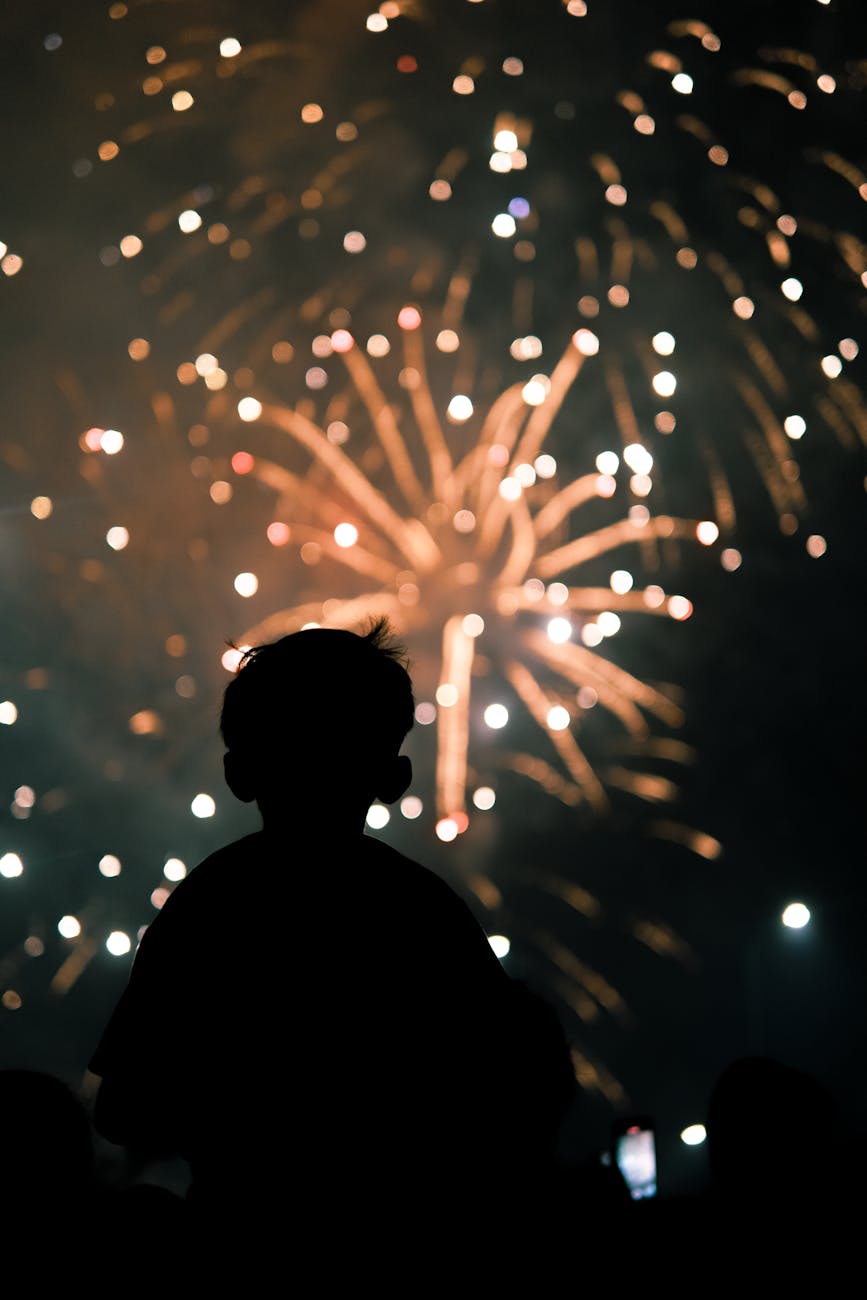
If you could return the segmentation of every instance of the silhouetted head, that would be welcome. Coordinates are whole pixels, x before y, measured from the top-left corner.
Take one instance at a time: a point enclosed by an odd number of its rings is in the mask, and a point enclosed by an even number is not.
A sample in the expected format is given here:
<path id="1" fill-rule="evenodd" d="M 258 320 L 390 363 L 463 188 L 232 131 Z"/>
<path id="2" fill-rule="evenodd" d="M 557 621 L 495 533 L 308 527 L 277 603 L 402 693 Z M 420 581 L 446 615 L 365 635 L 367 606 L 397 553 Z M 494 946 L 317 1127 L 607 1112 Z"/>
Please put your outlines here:
<path id="1" fill-rule="evenodd" d="M 37 1205 L 53 1210 L 67 1201 L 72 1208 L 89 1188 L 92 1171 L 92 1152 L 90 1122 L 82 1103 L 61 1080 L 38 1071 L 9 1069 L 0 1071 L 0 1164 L 8 1192 L 22 1212 Z"/>
<path id="2" fill-rule="evenodd" d="M 709 1164 L 714 1189 L 724 1197 L 750 1201 L 800 1199 L 821 1189 L 831 1157 L 836 1115 L 833 1099 L 827 1089 L 810 1075 L 771 1059 L 755 1057 L 737 1060 L 725 1069 L 715 1085 L 710 1101 L 707 1124 Z"/>
<path id="3" fill-rule="evenodd" d="M 249 651 L 225 692 L 220 729 L 228 751 L 224 759 L 227 783 L 239 800 L 258 803 L 266 822 L 326 813 L 329 825 L 361 826 L 367 808 L 376 797 L 388 804 L 404 794 L 412 775 L 410 760 L 398 752 L 413 723 L 414 701 L 403 649 L 393 640 L 387 620 L 381 618 L 363 635 L 336 629 L 307 629 Z"/>

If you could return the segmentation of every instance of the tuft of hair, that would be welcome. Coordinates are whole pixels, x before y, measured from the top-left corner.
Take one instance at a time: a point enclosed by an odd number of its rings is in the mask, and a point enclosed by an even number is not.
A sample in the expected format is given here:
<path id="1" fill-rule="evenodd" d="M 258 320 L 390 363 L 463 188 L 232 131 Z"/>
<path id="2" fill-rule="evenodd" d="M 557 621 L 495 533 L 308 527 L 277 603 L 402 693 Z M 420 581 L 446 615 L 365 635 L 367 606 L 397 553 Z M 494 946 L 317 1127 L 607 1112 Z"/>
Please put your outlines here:
<path id="1" fill-rule="evenodd" d="M 376 619 L 372 619 L 365 631 L 358 633 L 372 648 L 388 659 L 396 663 L 408 673 L 410 668 L 409 658 L 406 648 L 395 635 L 386 616 L 381 616 Z"/>
<path id="2" fill-rule="evenodd" d="M 362 732 L 371 749 L 397 751 L 414 721 L 414 702 L 406 649 L 394 634 L 387 617 L 374 618 L 361 632 L 324 628 L 306 629 L 248 650 L 225 690 L 219 728 L 228 750 L 253 751 L 275 741 L 280 730 L 295 727 L 315 727 L 320 719 L 325 726 L 354 728 Z"/>

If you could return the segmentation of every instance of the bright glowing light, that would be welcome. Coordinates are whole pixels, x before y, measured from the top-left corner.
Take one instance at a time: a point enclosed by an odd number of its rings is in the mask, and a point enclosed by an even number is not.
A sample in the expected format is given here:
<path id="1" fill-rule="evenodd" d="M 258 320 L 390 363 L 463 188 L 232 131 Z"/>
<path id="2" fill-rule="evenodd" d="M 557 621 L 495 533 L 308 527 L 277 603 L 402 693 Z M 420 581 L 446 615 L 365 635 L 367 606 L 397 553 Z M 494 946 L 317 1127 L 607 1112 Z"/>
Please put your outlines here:
<path id="1" fill-rule="evenodd" d="M 233 37 L 228 37 L 220 41 L 219 51 L 222 57 L 227 58 L 232 58 L 237 56 L 241 51 L 242 47 L 239 41 Z"/>
<path id="2" fill-rule="evenodd" d="M 622 570 L 615 570 L 610 577 L 610 585 L 612 590 L 617 594 L 624 594 L 631 590 L 634 584 L 633 576 L 628 571 Z"/>
<path id="3" fill-rule="evenodd" d="M 688 1126 L 681 1132 L 680 1137 L 683 1143 L 688 1146 L 697 1146 L 702 1144 L 706 1139 L 706 1129 L 704 1125 L 700 1123 L 696 1123 Z"/>
<path id="4" fill-rule="evenodd" d="M 472 638 L 477 638 L 483 633 L 485 626 L 484 619 L 478 614 L 473 613 L 466 615 L 462 621 L 462 629 L 466 635 Z"/>
<path id="5" fill-rule="evenodd" d="M 628 195 L 625 187 L 619 184 L 613 184 L 606 187 L 605 194 L 606 201 L 615 206 L 622 206 L 626 204 Z"/>
<path id="6" fill-rule="evenodd" d="M 786 906 L 782 914 L 781 920 L 785 927 L 799 929 L 804 928 L 809 922 L 811 918 L 810 910 L 801 902 L 792 902 Z"/>
<path id="7" fill-rule="evenodd" d="M 37 496 L 31 501 L 30 508 L 31 514 L 36 518 L 42 520 L 48 518 L 51 514 L 53 510 L 53 504 L 50 497 L 44 496 Z"/>
<path id="8" fill-rule="evenodd" d="M 385 356 L 390 352 L 391 345 L 387 337 L 381 334 L 374 334 L 367 340 L 366 349 L 369 355 L 378 358 Z"/>
<path id="9" fill-rule="evenodd" d="M 555 617 L 548 621 L 546 632 L 549 640 L 556 644 L 564 644 L 571 639 L 573 629 L 570 620 L 564 617 Z"/>
<path id="10" fill-rule="evenodd" d="M 232 455 L 231 462 L 232 469 L 236 475 L 242 476 L 251 472 L 255 465 L 255 459 L 249 452 L 243 451 L 237 451 Z"/>
<path id="11" fill-rule="evenodd" d="M 457 822 L 452 817 L 447 817 L 439 820 L 436 824 L 435 830 L 438 838 L 444 842 L 451 842 L 457 837 L 459 830 Z"/>
<path id="12" fill-rule="evenodd" d="M 600 346 L 598 337 L 590 330 L 585 328 L 581 328 L 572 335 L 572 340 L 573 344 L 582 355 L 589 356 L 597 355 Z"/>
<path id="13" fill-rule="evenodd" d="M 128 545 L 129 539 L 129 532 L 124 526 L 113 526 L 106 534 L 106 541 L 109 547 L 114 550 L 119 550 L 123 549 Z"/>
<path id="14" fill-rule="evenodd" d="M 122 931 L 117 930 L 110 933 L 105 942 L 106 948 L 111 955 L 116 956 L 121 956 L 127 954 L 131 949 L 132 944 L 129 935 Z"/>
<path id="15" fill-rule="evenodd" d="M 676 344 L 675 338 L 669 331 L 661 331 L 653 336 L 652 341 L 652 345 L 657 354 L 663 356 L 669 356 L 674 352 Z"/>
<path id="16" fill-rule="evenodd" d="M 671 617 L 678 621 L 683 621 L 689 618 L 693 611 L 693 606 L 691 601 L 687 598 L 681 595 L 672 595 L 668 601 L 668 611 Z"/>
<path id="17" fill-rule="evenodd" d="M 490 155 L 489 162 L 490 169 L 496 173 L 501 174 L 505 174 L 512 170 L 513 165 L 511 156 L 507 153 L 496 151 Z"/>
<path id="18" fill-rule="evenodd" d="M 526 463 L 522 463 L 515 467 L 514 476 L 523 489 L 531 487 L 536 482 L 536 472 L 532 465 Z"/>
<path id="19" fill-rule="evenodd" d="M 400 807 L 401 812 L 404 817 L 409 820 L 415 820 L 420 816 L 423 810 L 423 802 L 418 796 L 412 795 L 408 795 L 401 800 Z"/>
<path id="20" fill-rule="evenodd" d="M 217 357 L 210 353 L 202 353 L 196 358 L 194 363 L 196 371 L 201 377 L 204 377 L 218 368 L 219 363 Z"/>
<path id="21" fill-rule="evenodd" d="M 568 602 L 569 594 L 569 588 L 562 582 L 556 581 L 549 584 L 546 590 L 546 595 L 550 604 L 557 606 L 564 605 Z"/>
<path id="22" fill-rule="evenodd" d="M 178 217 L 178 225 L 181 231 L 186 234 L 192 233 L 199 229 L 202 224 L 202 219 L 199 213 L 192 209 L 188 209 L 181 212 Z"/>
<path id="23" fill-rule="evenodd" d="M 8 852 L 0 856 L 0 874 L 5 878 L 15 878 L 21 876 L 23 872 L 23 864 L 19 854 L 12 852 Z"/>
<path id="24" fill-rule="evenodd" d="M 353 546 L 358 540 L 359 535 L 358 530 L 354 525 L 348 522 L 344 522 L 339 524 L 335 527 L 333 536 L 335 541 L 338 546 L 345 549 Z"/>
<path id="25" fill-rule="evenodd" d="M 289 542 L 291 535 L 291 529 L 285 522 L 279 521 L 274 521 L 266 528 L 266 536 L 268 540 L 273 546 L 277 547 L 285 545 Z"/>
<path id="26" fill-rule="evenodd" d="M 557 471 L 557 463 L 554 457 L 544 452 L 534 460 L 534 468 L 536 473 L 540 479 L 548 479 L 553 477 Z"/>
<path id="27" fill-rule="evenodd" d="M 694 84 L 692 77 L 685 73 L 679 72 L 673 77 L 671 83 L 673 89 L 678 93 L 686 95 L 692 92 Z"/>
<path id="28" fill-rule="evenodd" d="M 659 396 L 666 397 L 670 396 L 675 392 L 677 385 L 677 381 L 675 375 L 669 371 L 660 371 L 653 375 L 652 380 L 652 386 L 654 390 Z"/>
<path id="29" fill-rule="evenodd" d="M 508 476 L 501 481 L 498 491 L 500 496 L 505 500 L 510 501 L 518 500 L 521 496 L 523 490 L 518 479 L 512 476 Z"/>
<path id="30" fill-rule="evenodd" d="M 748 297 L 742 295 L 735 299 L 732 304 L 735 315 L 740 319 L 750 319 L 754 314 L 755 306 L 752 300 Z"/>
<path id="31" fill-rule="evenodd" d="M 842 370 L 842 363 L 839 357 L 832 355 L 827 355 L 821 359 L 821 367 L 824 374 L 829 378 L 835 378 L 839 376 Z"/>
<path id="32" fill-rule="evenodd" d="M 98 866 L 99 871 L 104 877 L 111 878 L 118 877 L 121 873 L 121 862 L 114 854 L 105 854 L 100 860 Z"/>
<path id="33" fill-rule="evenodd" d="M 453 353 L 460 347 L 460 340 L 458 335 L 454 330 L 446 329 L 439 332 L 436 337 L 436 347 L 441 351 L 445 353 Z"/>
<path id="34" fill-rule="evenodd" d="M 243 597 L 248 598 L 253 596 L 258 591 L 258 578 L 254 573 L 248 572 L 243 572 L 236 575 L 233 585 L 237 593 Z"/>
<path id="35" fill-rule="evenodd" d="M 454 528 L 457 532 L 465 535 L 470 533 L 475 529 L 476 523 L 476 518 L 472 511 L 464 509 L 456 512 L 453 518 L 452 523 Z"/>
<path id="36" fill-rule="evenodd" d="M 781 290 L 785 297 L 791 301 L 798 301 L 801 297 L 803 293 L 803 285 L 796 277 L 789 277 L 781 283 Z"/>
<path id="37" fill-rule="evenodd" d="M 367 241 L 365 236 L 359 231 L 353 230 L 346 233 L 343 240 L 343 246 L 345 251 L 351 254 L 357 254 L 363 251 L 366 247 Z"/>
<path id="38" fill-rule="evenodd" d="M 522 388 L 522 398 L 528 405 L 535 406 L 541 405 L 545 400 L 550 389 L 550 380 L 545 375 L 534 375 Z"/>
<path id="39" fill-rule="evenodd" d="M 649 474 L 653 466 L 653 457 L 644 445 L 639 443 L 633 443 L 624 448 L 623 459 L 627 466 L 637 474 L 642 475 Z"/>
<path id="40" fill-rule="evenodd" d="M 508 708 L 500 703 L 493 703 L 484 709 L 484 721 L 488 727 L 495 730 L 499 730 L 503 728 L 507 725 L 509 718 Z"/>
<path id="41" fill-rule="evenodd" d="M 794 440 L 798 440 L 803 436 L 806 431 L 807 426 L 805 421 L 802 416 L 796 414 L 785 417 L 784 424 L 784 429 L 788 437 Z"/>
<path id="42" fill-rule="evenodd" d="M 436 707 L 431 701 L 422 701 L 416 706 L 414 715 L 415 721 L 424 726 L 432 724 L 436 717 Z"/>
<path id="43" fill-rule="evenodd" d="M 612 451 L 606 451 L 601 453 L 596 457 L 595 464 L 597 469 L 601 475 L 608 476 L 612 476 L 617 472 L 620 463 L 618 455 Z"/>
<path id="44" fill-rule="evenodd" d="M 488 937 L 488 941 L 495 955 L 501 960 L 505 958 L 509 953 L 511 946 L 509 938 L 504 935 L 495 934 Z"/>
<path id="45" fill-rule="evenodd" d="M 107 429 L 101 432 L 99 439 L 99 447 L 106 455 L 115 455 L 121 450 L 124 444 L 124 436 L 119 430 L 111 429 Z"/>
<path id="46" fill-rule="evenodd" d="M 602 611 L 597 616 L 597 623 L 604 637 L 609 637 L 615 635 L 620 629 L 621 625 L 621 621 L 618 615 L 612 611 Z"/>
<path id="47" fill-rule="evenodd" d="M 180 858 L 168 858 L 163 867 L 163 873 L 166 879 L 173 882 L 177 882 L 185 877 L 187 873 L 187 869 L 185 864 Z"/>
<path id="48" fill-rule="evenodd" d="M 459 694 L 457 687 L 451 683 L 441 683 L 437 688 L 435 694 L 436 702 L 442 707 L 447 708 L 452 707 L 458 702 Z"/>
<path id="49" fill-rule="evenodd" d="M 206 819 L 215 815 L 216 809 L 216 803 L 212 796 L 206 793 L 199 793 L 193 799 L 190 806 L 192 814 L 199 819 Z"/>
<path id="50" fill-rule="evenodd" d="M 696 531 L 697 540 L 703 545 L 711 545 L 719 538 L 719 527 L 712 521 L 702 521 L 697 524 Z"/>
<path id="51" fill-rule="evenodd" d="M 472 801 L 475 807 L 480 810 L 485 811 L 490 810 L 494 805 L 496 801 L 496 794 L 492 787 L 484 786 L 480 786 L 473 792 Z"/>
<path id="52" fill-rule="evenodd" d="M 509 154 L 515 151 L 518 147 L 518 139 L 514 131 L 507 129 L 502 129 L 495 134 L 493 143 L 495 149 Z"/>
<path id="53" fill-rule="evenodd" d="M 552 731 L 558 731 L 567 729 L 569 727 L 571 720 L 569 713 L 563 706 L 555 705 L 548 710 L 546 717 L 547 724 Z"/>
<path id="54" fill-rule="evenodd" d="M 462 423 L 469 419 L 473 413 L 473 404 L 471 400 L 467 395 L 459 394 L 452 397 L 448 405 L 447 411 L 447 415 L 450 421 L 454 423 Z"/>
<path id="55" fill-rule="evenodd" d="M 416 307 L 410 306 L 406 306 L 400 309 L 397 320 L 400 328 L 406 330 L 413 330 L 418 328 L 421 324 L 422 319 L 420 311 Z"/>
<path id="56" fill-rule="evenodd" d="M 806 548 L 809 555 L 813 558 L 818 558 L 825 554 L 827 550 L 827 543 L 825 538 L 820 535 L 813 534 L 808 537 L 806 543 Z"/>
<path id="57" fill-rule="evenodd" d="M 512 215 L 508 213 L 498 213 L 491 222 L 491 228 L 494 234 L 502 238 L 508 238 L 515 234 L 516 230 L 516 222 Z"/>
<path id="58" fill-rule="evenodd" d="M 366 26 L 367 30 L 373 33 L 379 33 L 385 31 L 388 27 L 388 20 L 382 13 L 371 13 L 366 20 Z"/>
<path id="59" fill-rule="evenodd" d="M 377 830 L 384 828 L 390 820 L 390 813 L 387 807 L 378 803 L 374 803 L 368 809 L 366 816 L 366 825 L 372 829 Z"/>
<path id="60" fill-rule="evenodd" d="M 119 241 L 119 246 L 122 256 L 126 258 L 131 258 L 137 255 L 141 250 L 143 246 L 142 240 L 136 235 L 126 235 Z"/>
<path id="61" fill-rule="evenodd" d="M 184 112 L 194 105 L 194 97 L 188 90 L 179 90 L 172 95 L 172 108 L 177 112 Z"/>
<path id="62" fill-rule="evenodd" d="M 0 724 L 5 725 L 12 725 L 16 722 L 18 715 L 17 706 L 10 700 L 0 701 Z"/>
<path id="63" fill-rule="evenodd" d="M 237 405 L 237 411 L 240 418 L 246 422 L 251 422 L 257 420 L 260 416 L 262 412 L 262 403 L 253 397 L 248 396 L 241 399 Z"/>
<path id="64" fill-rule="evenodd" d="M 584 645 L 592 648 L 600 644 L 603 639 L 604 634 L 596 622 L 591 621 L 584 624 L 581 630 L 581 639 Z"/>
<path id="65" fill-rule="evenodd" d="M 234 647 L 230 647 L 221 655 L 221 664 L 227 671 L 236 672 L 239 668 L 245 652 L 243 648 Z"/>
<path id="66" fill-rule="evenodd" d="M 81 926 L 79 921 L 74 915 L 65 915 L 60 918 L 57 927 L 58 931 L 63 938 L 71 939 L 79 936 L 81 932 Z"/>

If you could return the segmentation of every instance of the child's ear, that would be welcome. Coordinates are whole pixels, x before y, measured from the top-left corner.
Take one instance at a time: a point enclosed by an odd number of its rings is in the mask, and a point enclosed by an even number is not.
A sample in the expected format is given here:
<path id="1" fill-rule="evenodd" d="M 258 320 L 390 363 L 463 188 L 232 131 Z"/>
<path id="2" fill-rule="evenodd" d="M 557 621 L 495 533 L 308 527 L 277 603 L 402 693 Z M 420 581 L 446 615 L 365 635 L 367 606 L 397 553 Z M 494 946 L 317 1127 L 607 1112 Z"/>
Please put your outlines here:
<path id="1" fill-rule="evenodd" d="M 406 755 L 398 755 L 383 768 L 377 783 L 376 796 L 383 804 L 390 804 L 395 802 L 407 791 L 412 779 L 412 769 L 411 760 Z"/>
<path id="2" fill-rule="evenodd" d="M 230 791 L 241 801 L 247 803 L 254 802 L 256 797 L 253 787 L 249 770 L 238 760 L 238 756 L 231 750 L 224 754 L 223 760 L 225 779 Z"/>

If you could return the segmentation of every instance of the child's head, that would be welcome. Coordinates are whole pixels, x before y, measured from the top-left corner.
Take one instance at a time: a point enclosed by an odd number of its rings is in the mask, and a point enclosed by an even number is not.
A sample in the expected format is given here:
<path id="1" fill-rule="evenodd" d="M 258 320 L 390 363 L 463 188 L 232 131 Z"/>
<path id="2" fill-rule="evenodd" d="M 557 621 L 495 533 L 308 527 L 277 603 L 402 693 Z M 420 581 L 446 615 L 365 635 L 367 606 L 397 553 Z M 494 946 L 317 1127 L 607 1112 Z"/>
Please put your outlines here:
<path id="1" fill-rule="evenodd" d="M 389 803 L 400 797 L 412 779 L 409 759 L 398 754 L 402 743 L 413 723 L 414 700 L 402 648 L 393 641 L 387 621 L 381 618 L 364 636 L 338 629 L 307 629 L 249 651 L 225 692 L 220 729 L 228 752 L 224 758 L 227 782 L 239 799 L 257 802 L 265 817 L 276 819 L 289 808 L 329 809 L 329 817 L 359 819 L 375 797 Z"/>

